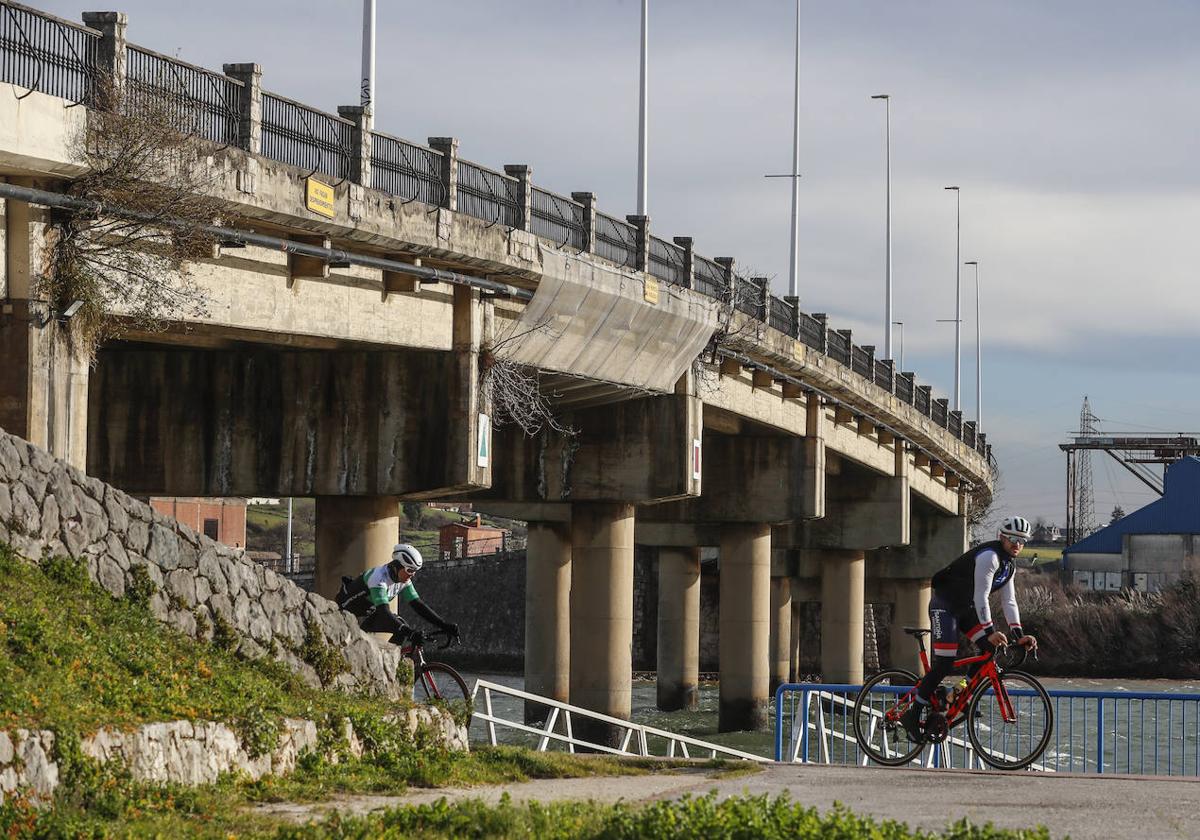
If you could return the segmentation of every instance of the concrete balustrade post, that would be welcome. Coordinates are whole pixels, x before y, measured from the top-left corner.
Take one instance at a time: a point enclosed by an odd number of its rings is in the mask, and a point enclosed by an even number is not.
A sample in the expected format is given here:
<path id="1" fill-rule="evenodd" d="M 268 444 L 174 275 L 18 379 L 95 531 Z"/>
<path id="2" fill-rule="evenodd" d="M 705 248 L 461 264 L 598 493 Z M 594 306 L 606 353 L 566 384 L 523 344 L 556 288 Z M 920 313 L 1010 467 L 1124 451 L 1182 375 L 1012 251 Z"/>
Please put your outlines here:
<path id="1" fill-rule="evenodd" d="M 340 588 L 342 576 L 359 576 L 372 567 L 388 562 L 399 535 L 399 500 L 392 496 L 365 497 L 353 496 L 317 496 L 315 508 L 316 518 L 316 548 L 315 589 L 321 596 L 332 599 Z"/>
<path id="2" fill-rule="evenodd" d="M 822 575 L 821 662 L 823 682 L 828 683 L 861 684 L 863 676 L 865 572 L 865 556 L 863 551 L 834 549 L 815 552 L 820 555 Z"/>
<path id="3" fill-rule="evenodd" d="M 649 268 L 650 216 L 627 215 L 626 219 L 635 229 L 635 267 L 638 271 L 647 272 Z"/>
<path id="4" fill-rule="evenodd" d="M 692 237 L 677 236 L 673 238 L 673 242 L 683 249 L 683 288 L 694 289 L 694 243 Z"/>
<path id="5" fill-rule="evenodd" d="M 451 211 L 457 211 L 458 150 L 459 142 L 457 138 L 451 137 L 428 137 L 428 146 L 442 154 L 441 178 L 444 196 L 442 206 Z"/>
<path id="6" fill-rule="evenodd" d="M 517 190 L 517 201 L 521 208 L 522 219 L 521 230 L 530 231 L 532 225 L 531 204 L 533 187 L 532 182 L 532 167 L 528 165 L 505 165 L 504 170 L 506 175 L 517 179 L 518 183 Z"/>
<path id="7" fill-rule="evenodd" d="M 569 526 L 565 524 L 530 522 L 528 528 L 526 559 L 525 629 L 525 691 L 563 702 L 569 699 L 570 671 L 570 604 L 572 555 Z M 524 719 L 528 722 L 544 720 L 547 712 L 546 705 L 526 702 Z"/>
<path id="8" fill-rule="evenodd" d="M 783 576 L 772 576 L 770 580 L 770 677 L 769 690 L 772 695 L 779 685 L 789 681 L 792 670 L 792 647 L 793 637 L 791 625 L 792 617 L 792 606 L 791 577 Z"/>
<path id="9" fill-rule="evenodd" d="M 735 266 L 736 260 L 732 257 L 717 257 L 712 260 L 725 269 L 725 279 L 728 297 L 726 302 L 732 307 L 737 300 L 736 295 L 738 291 L 736 286 L 737 280 L 735 272 Z"/>
<path id="10" fill-rule="evenodd" d="M 594 193 L 583 191 L 571 192 L 571 198 L 583 206 L 583 223 L 586 239 L 585 253 L 595 253 L 595 237 L 596 199 Z"/>
<path id="11" fill-rule="evenodd" d="M 757 276 L 750 278 L 758 293 L 758 298 L 754 303 L 759 315 L 759 319 L 765 322 L 769 322 L 770 308 L 770 300 L 771 296 L 769 278 L 767 277 Z"/>
<path id="12" fill-rule="evenodd" d="M 782 299 L 792 307 L 792 326 L 789 335 L 793 338 L 798 340 L 800 337 L 800 329 L 799 331 L 800 318 L 799 297 L 795 296 L 786 296 Z"/>
<path id="13" fill-rule="evenodd" d="M 634 508 L 628 503 L 573 503 L 571 516 L 570 677 L 569 695 L 571 704 L 627 721 L 631 714 L 631 656 L 633 621 Z M 620 729 L 610 724 L 576 718 L 573 725 L 575 733 L 586 740 L 609 746 L 619 746 Z"/>
<path id="14" fill-rule="evenodd" d="M 107 77 L 110 87 L 95 87 L 96 80 L 89 80 L 91 88 L 87 93 L 87 102 L 91 107 L 108 110 L 123 98 L 126 89 L 127 43 L 128 16 L 125 12 L 105 11 L 95 11 L 82 13 L 82 20 L 85 25 L 100 32 L 96 58 L 101 75 Z M 111 95 L 112 101 L 104 101 Z"/>
<path id="15" fill-rule="evenodd" d="M 812 317 L 819 322 L 820 326 L 821 340 L 820 352 L 828 354 L 828 315 L 825 313 L 813 313 Z"/>
<path id="16" fill-rule="evenodd" d="M 700 550 L 696 548 L 663 548 L 658 549 L 659 574 L 657 652 L 657 707 L 664 711 L 686 710 L 693 711 L 698 709 L 700 576 Z"/>
<path id="17" fill-rule="evenodd" d="M 769 727 L 769 667 L 771 560 L 771 525 L 755 524 L 724 524 L 721 535 L 720 554 L 719 658 L 720 664 L 719 710 L 719 731 L 761 730 Z"/>
<path id="18" fill-rule="evenodd" d="M 253 63 L 228 63 L 223 65 L 224 74 L 243 83 L 239 92 L 238 108 L 239 112 L 238 146 L 253 154 L 262 154 L 262 88 L 261 84 L 262 72 L 260 65 Z"/>
<path id="19" fill-rule="evenodd" d="M 360 105 L 354 106 L 338 106 L 338 116 L 353 122 L 350 156 L 350 179 L 353 183 L 366 187 L 371 187 L 371 171 L 373 151 L 372 114 L 368 108 Z"/>

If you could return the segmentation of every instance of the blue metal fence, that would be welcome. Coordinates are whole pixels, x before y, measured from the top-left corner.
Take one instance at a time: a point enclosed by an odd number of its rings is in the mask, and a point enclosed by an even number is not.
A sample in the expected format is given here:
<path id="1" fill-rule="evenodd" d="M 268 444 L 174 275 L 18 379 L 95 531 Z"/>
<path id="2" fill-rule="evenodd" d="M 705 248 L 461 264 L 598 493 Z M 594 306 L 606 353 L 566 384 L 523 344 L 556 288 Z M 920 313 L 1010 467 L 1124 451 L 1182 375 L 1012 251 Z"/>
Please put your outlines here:
<path id="1" fill-rule="evenodd" d="M 1159 692 L 1056 690 L 1049 690 L 1056 722 L 1048 748 L 1031 769 L 1053 772 L 1187 776 L 1200 776 L 1200 694 Z M 780 685 L 775 696 L 775 760 L 864 766 L 870 761 L 857 745 L 853 729 L 853 706 L 861 685 L 804 683 Z M 967 734 L 960 724 L 940 749 L 928 748 L 915 761 L 924 766 L 979 768 L 983 766 L 964 740 Z"/>

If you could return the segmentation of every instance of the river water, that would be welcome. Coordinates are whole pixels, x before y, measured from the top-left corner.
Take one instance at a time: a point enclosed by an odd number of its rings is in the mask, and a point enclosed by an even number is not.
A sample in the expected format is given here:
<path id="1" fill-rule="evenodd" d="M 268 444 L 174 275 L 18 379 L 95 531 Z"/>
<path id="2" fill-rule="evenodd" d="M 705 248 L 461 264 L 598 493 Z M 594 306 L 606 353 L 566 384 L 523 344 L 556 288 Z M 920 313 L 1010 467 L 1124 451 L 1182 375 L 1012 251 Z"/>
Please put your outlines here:
<path id="1" fill-rule="evenodd" d="M 774 731 L 723 733 L 717 731 L 719 690 L 716 682 L 702 683 L 700 687 L 700 709 L 694 712 L 662 712 L 656 709 L 656 688 L 653 680 L 635 680 L 632 685 L 632 721 L 712 742 L 770 758 L 774 756 Z M 1090 691 L 1120 693 L 1135 692 L 1153 692 L 1171 694 L 1200 694 L 1200 681 L 1095 679 L 1091 678 L 1046 678 L 1040 680 L 1048 690 Z M 522 720 L 522 703 L 518 700 L 497 695 L 492 700 L 495 715 L 518 721 Z M 470 687 L 480 678 L 516 689 L 523 689 L 523 675 L 509 675 L 463 673 Z M 537 737 L 497 726 L 497 740 L 503 743 L 534 745 Z M 471 726 L 470 734 L 472 742 L 485 743 L 488 739 L 486 725 L 476 719 Z M 1079 725 L 1076 739 L 1081 742 L 1094 735 L 1095 723 Z M 483 697 L 480 693 L 475 707 L 483 711 Z M 1193 722 L 1190 743 L 1194 744 L 1196 726 Z M 773 726 L 774 710 L 772 702 L 771 718 Z"/>

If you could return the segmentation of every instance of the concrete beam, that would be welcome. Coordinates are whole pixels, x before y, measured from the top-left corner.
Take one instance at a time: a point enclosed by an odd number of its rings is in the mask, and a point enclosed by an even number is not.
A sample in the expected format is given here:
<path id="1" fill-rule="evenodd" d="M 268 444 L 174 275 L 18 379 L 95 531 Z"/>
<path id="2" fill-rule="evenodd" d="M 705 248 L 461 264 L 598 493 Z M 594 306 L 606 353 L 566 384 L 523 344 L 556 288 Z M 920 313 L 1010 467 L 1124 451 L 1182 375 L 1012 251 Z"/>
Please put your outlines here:
<path id="1" fill-rule="evenodd" d="M 873 555 L 873 573 L 883 578 L 927 579 L 967 550 L 969 538 L 969 525 L 966 517 L 944 516 L 922 510 L 911 516 L 910 541 L 908 547 L 891 547 L 880 550 Z"/>
<path id="2" fill-rule="evenodd" d="M 888 545 L 904 545 L 908 543 L 911 505 L 908 475 L 882 476 L 844 462 L 838 475 L 828 477 L 826 484 L 826 514 L 824 518 L 803 523 L 800 529 L 800 546 L 813 549 L 836 548 L 868 550 Z"/>

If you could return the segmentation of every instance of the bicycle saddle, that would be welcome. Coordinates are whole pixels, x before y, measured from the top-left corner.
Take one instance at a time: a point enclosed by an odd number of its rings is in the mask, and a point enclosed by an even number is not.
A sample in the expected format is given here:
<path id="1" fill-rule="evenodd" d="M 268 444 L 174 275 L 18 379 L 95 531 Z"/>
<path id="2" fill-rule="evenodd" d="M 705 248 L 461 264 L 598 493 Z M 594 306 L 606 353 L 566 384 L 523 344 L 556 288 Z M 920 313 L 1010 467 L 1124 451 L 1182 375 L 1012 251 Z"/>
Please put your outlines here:
<path id="1" fill-rule="evenodd" d="M 905 627 L 903 629 L 905 633 L 915 637 L 919 637 L 923 635 L 930 634 L 933 630 L 926 628 Z"/>

